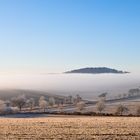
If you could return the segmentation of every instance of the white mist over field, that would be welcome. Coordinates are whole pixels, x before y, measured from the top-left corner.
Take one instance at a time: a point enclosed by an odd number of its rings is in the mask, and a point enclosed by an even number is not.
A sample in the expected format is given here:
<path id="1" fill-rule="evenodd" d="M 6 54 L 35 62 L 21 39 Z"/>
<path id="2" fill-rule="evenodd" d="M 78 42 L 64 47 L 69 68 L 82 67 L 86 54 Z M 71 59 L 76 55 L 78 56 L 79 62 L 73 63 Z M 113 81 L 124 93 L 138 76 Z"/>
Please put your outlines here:
<path id="1" fill-rule="evenodd" d="M 102 93 L 103 92 L 108 92 L 111 94 L 118 94 L 126 92 L 131 88 L 136 88 L 140 87 L 140 75 L 136 74 L 98 74 L 96 75 L 88 74 L 44 74 L 40 75 L 6 75 L 0 76 L 0 88 L 3 89 L 24 89 L 39 90 L 48 92 L 53 94 L 66 95 L 74 95 L 79 94 L 83 97 L 89 99 Z"/>

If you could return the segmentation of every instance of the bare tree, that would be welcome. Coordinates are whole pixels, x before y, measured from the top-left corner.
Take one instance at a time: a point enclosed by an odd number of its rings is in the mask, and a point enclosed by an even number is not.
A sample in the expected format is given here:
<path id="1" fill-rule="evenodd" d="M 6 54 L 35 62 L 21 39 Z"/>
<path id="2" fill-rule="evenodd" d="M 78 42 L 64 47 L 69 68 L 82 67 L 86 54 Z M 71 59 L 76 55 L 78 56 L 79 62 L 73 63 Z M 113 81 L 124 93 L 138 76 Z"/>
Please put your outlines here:
<path id="1" fill-rule="evenodd" d="M 13 106 L 17 106 L 20 110 L 20 112 L 22 108 L 26 103 L 26 99 L 25 95 L 20 95 L 17 97 L 12 98 L 11 103 L 12 101 Z"/>
<path id="2" fill-rule="evenodd" d="M 54 106 L 55 105 L 55 101 L 54 97 L 50 97 L 49 100 L 49 104 L 50 106 Z"/>
<path id="3" fill-rule="evenodd" d="M 44 111 L 44 113 L 47 107 L 47 101 L 43 100 L 39 103 L 40 109 L 41 107 Z"/>
<path id="4" fill-rule="evenodd" d="M 44 96 L 41 96 L 39 100 L 39 107 L 44 110 L 44 113 L 47 107 L 48 103 L 47 101 L 46 101 Z"/>
<path id="5" fill-rule="evenodd" d="M 128 108 L 123 105 L 120 104 L 117 108 L 116 110 L 116 114 L 123 115 L 123 113 L 130 111 L 128 109 Z"/>
<path id="6" fill-rule="evenodd" d="M 103 99 L 99 101 L 96 105 L 97 110 L 101 113 L 105 108 L 106 106 L 105 105 L 105 101 Z"/>
<path id="7" fill-rule="evenodd" d="M 35 104 L 35 100 L 33 98 L 29 98 L 31 99 L 27 100 L 26 104 L 27 102 L 27 104 L 30 108 L 30 110 L 32 110 Z"/>
<path id="8" fill-rule="evenodd" d="M 41 96 L 39 100 L 45 100 L 45 97 L 43 96 Z"/>
<path id="9" fill-rule="evenodd" d="M 85 102 L 81 101 L 76 104 L 78 105 L 76 105 L 78 110 L 80 111 L 84 110 L 85 106 Z"/>

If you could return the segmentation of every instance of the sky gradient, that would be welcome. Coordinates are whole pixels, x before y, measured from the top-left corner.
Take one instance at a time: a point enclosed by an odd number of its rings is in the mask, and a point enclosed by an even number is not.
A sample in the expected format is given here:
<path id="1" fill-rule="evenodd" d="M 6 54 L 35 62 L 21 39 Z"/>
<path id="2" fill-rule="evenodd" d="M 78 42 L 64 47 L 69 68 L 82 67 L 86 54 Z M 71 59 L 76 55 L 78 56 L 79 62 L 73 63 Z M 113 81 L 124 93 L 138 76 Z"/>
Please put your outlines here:
<path id="1" fill-rule="evenodd" d="M 140 68 L 139 61 L 140 63 L 140 1 L 138 0 L 0 0 L 0 73 L 46 73 L 61 72 L 77 68 L 103 66 L 134 72 L 139 72 Z"/>

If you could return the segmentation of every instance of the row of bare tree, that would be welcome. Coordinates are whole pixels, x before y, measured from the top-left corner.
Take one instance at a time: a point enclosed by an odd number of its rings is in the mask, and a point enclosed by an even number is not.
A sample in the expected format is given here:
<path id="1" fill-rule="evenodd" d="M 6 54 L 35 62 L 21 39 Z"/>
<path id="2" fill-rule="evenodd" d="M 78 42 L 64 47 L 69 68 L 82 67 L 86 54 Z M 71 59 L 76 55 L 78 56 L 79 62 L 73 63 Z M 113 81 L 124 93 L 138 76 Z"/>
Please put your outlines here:
<path id="1" fill-rule="evenodd" d="M 29 98 L 29 99 L 25 97 L 27 96 L 23 95 L 20 95 L 16 97 L 14 97 L 10 100 L 5 101 L 1 100 L 0 101 L 0 113 L 12 113 L 22 111 L 23 107 L 25 111 L 25 109 L 27 109 L 31 111 L 36 107 L 40 107 L 38 108 L 45 110 L 48 106 L 52 106 L 55 105 L 55 99 L 52 97 L 49 98 L 47 102 L 44 96 L 41 96 L 38 101 L 38 103 L 36 103 L 34 98 Z"/>
<path id="2" fill-rule="evenodd" d="M 49 108 L 59 108 L 61 111 L 66 104 L 71 106 L 71 105 L 79 103 L 82 99 L 79 95 L 75 95 L 77 96 L 75 98 L 71 96 L 66 97 L 63 99 L 64 100 L 58 103 L 58 101 L 57 103 L 54 97 L 50 97 L 46 99 L 44 96 L 41 96 L 38 100 L 37 102 L 34 98 L 28 98 L 24 95 L 20 95 L 16 97 L 14 97 L 10 100 L 5 100 L 7 101 L 0 100 L 0 113 L 12 113 L 24 111 L 31 111 L 35 110 L 35 108 L 39 109 L 39 110 L 44 112 Z"/>
<path id="3" fill-rule="evenodd" d="M 130 111 L 128 106 L 122 104 L 118 104 L 117 106 L 116 104 L 115 111 L 116 109 L 115 114 L 118 115 L 123 115 L 125 113 L 129 113 L 129 111 Z M 104 99 L 100 99 L 97 103 L 96 105 L 96 109 L 100 114 L 103 113 L 103 112 L 107 107 Z M 80 111 L 84 111 L 86 106 L 86 104 L 82 101 L 77 104 L 77 109 Z M 136 106 L 136 115 L 140 115 L 140 104 Z"/>
<path id="4" fill-rule="evenodd" d="M 47 109 L 58 109 L 58 111 L 63 112 L 65 112 L 65 107 L 70 107 L 74 106 L 76 107 L 78 111 L 82 112 L 86 107 L 87 106 L 86 104 L 78 94 L 75 98 L 68 96 L 69 97 L 63 100 L 66 100 L 64 105 L 64 103 L 62 103 L 56 104 L 56 101 L 54 97 L 50 97 L 50 98 L 46 100 L 47 99 L 43 96 L 41 96 L 36 102 L 34 98 L 29 98 L 29 99 L 24 95 L 20 95 L 18 96 L 13 98 L 9 101 L 4 101 L 0 100 L 0 113 L 15 113 L 23 111 L 36 111 L 38 110 L 42 112 L 46 112 Z M 98 102 L 97 102 L 96 106 L 96 110 L 100 113 L 101 113 L 107 108 L 106 104 L 106 100 L 105 96 L 102 96 Z M 123 113 L 128 112 L 129 112 L 129 108 L 124 105 L 121 104 L 116 106 L 116 114 L 123 115 Z M 140 115 L 140 105 L 138 106 L 137 107 L 136 114 L 139 115 Z"/>

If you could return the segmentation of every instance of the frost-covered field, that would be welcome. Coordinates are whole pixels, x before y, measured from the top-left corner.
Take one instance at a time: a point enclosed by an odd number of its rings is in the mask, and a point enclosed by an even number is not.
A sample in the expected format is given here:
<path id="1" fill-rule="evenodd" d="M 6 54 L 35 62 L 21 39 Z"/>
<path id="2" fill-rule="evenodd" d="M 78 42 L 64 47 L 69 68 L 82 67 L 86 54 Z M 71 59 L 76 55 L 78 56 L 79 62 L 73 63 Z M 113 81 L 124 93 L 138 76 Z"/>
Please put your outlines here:
<path id="1" fill-rule="evenodd" d="M 116 139 L 121 140 L 119 139 L 126 140 L 140 140 L 140 118 L 136 117 L 78 117 L 69 117 L 61 116 L 61 117 L 29 118 L 19 118 L 21 119 L 13 118 L 1 118 L 0 121 L 0 140 L 22 140 L 26 139 L 31 140 L 40 140 L 38 139 L 45 140 L 89 140 L 98 139 L 100 140 L 105 139 L 109 140 Z"/>

